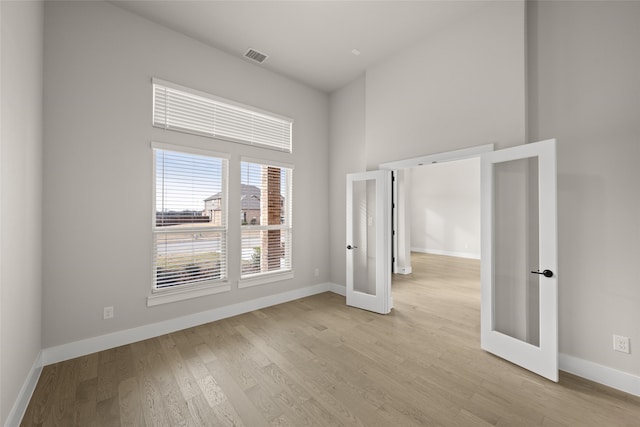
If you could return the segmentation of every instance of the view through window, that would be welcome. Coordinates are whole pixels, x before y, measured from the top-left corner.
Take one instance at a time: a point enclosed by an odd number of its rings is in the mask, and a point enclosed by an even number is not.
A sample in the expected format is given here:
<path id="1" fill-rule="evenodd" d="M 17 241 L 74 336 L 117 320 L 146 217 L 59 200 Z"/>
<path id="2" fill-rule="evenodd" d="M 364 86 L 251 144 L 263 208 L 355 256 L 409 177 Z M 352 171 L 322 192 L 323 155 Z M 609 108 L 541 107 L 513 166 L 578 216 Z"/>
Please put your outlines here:
<path id="1" fill-rule="evenodd" d="M 241 164 L 241 216 L 242 278 L 271 273 L 291 270 L 291 243 L 292 239 L 291 216 L 291 184 L 292 168 L 277 166 L 252 162 L 244 161 Z"/>
<path id="2" fill-rule="evenodd" d="M 155 270 L 154 279 L 154 289 L 158 290 L 171 287 L 211 281 L 221 281 L 227 278 L 227 261 L 226 257 L 227 235 L 226 180 L 227 159 L 210 156 L 155 148 L 154 153 L 155 175 L 155 217 L 153 230 Z"/>

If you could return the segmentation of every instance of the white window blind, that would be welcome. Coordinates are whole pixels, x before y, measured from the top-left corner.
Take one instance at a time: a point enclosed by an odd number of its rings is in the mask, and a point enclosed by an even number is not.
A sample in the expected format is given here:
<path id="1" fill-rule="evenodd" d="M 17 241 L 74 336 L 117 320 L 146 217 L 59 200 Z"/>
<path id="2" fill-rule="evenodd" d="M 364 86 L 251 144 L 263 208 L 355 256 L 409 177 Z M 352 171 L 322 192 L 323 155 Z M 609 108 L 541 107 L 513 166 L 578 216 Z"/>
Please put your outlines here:
<path id="1" fill-rule="evenodd" d="M 161 128 L 228 140 L 251 145 L 288 152 L 292 152 L 292 120 L 288 118 L 263 111 L 253 107 L 237 103 L 157 79 L 153 79 L 153 126 Z"/>
<path id="2" fill-rule="evenodd" d="M 227 280 L 227 160 L 223 158 L 159 148 L 155 145 L 154 150 L 155 188 L 155 204 L 153 226 L 154 270 L 153 290 L 175 289 L 181 286 Z"/>
<path id="3" fill-rule="evenodd" d="M 278 272 L 290 271 L 292 267 L 291 263 L 292 247 L 292 171 L 290 167 L 275 166 L 249 161 L 241 161 L 241 251 L 242 265 L 241 278 L 246 278 Z"/>

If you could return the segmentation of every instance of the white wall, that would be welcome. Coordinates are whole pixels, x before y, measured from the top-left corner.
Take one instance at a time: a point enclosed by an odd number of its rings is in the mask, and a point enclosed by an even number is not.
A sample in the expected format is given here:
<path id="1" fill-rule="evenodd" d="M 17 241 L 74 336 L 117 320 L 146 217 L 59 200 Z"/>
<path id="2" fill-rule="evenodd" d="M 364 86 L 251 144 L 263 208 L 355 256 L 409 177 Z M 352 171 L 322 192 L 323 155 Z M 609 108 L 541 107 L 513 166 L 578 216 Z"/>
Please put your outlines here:
<path id="1" fill-rule="evenodd" d="M 480 174 L 479 159 L 475 158 L 422 166 L 411 169 L 412 176 L 410 193 L 411 205 L 411 247 L 413 251 L 480 259 Z"/>
<path id="2" fill-rule="evenodd" d="M 104 2 L 47 2 L 45 8 L 45 64 L 44 245 L 43 343 L 45 348 L 149 324 L 327 281 L 329 275 L 328 238 L 328 142 L 329 104 L 327 95 L 226 54 Z M 294 163 L 294 279 L 245 289 L 237 289 L 239 260 L 232 256 L 230 260 L 231 292 L 147 308 L 146 299 L 150 292 L 152 276 L 151 198 L 152 182 L 151 141 L 193 145 L 230 153 L 236 162 L 240 155 Z M 153 76 L 294 118 L 294 154 L 288 154 L 151 128 L 151 80 Z M 230 192 L 239 191 L 239 171 L 230 169 Z M 230 215 L 230 233 L 239 236 L 239 216 Z M 102 320 L 103 306 L 115 307 L 115 318 L 108 321 Z M 230 254 L 239 253 L 239 243 L 232 237 L 229 248 Z M 320 277 L 314 277 L 315 267 L 320 269 Z"/>
<path id="3" fill-rule="evenodd" d="M 0 115 L 1 130 L 0 139 L 0 263 L 0 425 L 4 425 L 38 357 L 41 347 L 41 253 L 42 231 L 41 227 L 42 169 L 42 105 L 43 5 L 39 2 L 4 2 L 0 3 L 1 52 Z"/>
<path id="4" fill-rule="evenodd" d="M 532 140 L 558 137 L 559 286 L 560 352 L 640 376 L 640 272 L 638 268 L 640 232 L 640 169 L 637 164 L 640 157 L 640 48 L 640 2 L 533 2 L 528 10 L 529 44 L 529 122 Z M 628 355 L 612 351 L 612 333 L 630 337 L 632 354 Z"/>
<path id="5" fill-rule="evenodd" d="M 366 105 L 367 167 L 374 170 L 380 163 L 442 152 L 494 142 L 497 148 L 525 143 L 525 56 L 524 1 L 508 2 L 489 2 L 412 47 L 406 49 L 384 62 L 367 70 Z"/>
<path id="6" fill-rule="evenodd" d="M 344 285 L 346 277 L 346 255 L 345 251 L 346 239 L 346 174 L 365 171 L 366 167 L 364 154 L 366 148 L 365 143 L 365 92 L 366 84 L 365 77 L 361 76 L 345 87 L 331 94 L 330 101 L 330 222 L 331 282 Z"/>

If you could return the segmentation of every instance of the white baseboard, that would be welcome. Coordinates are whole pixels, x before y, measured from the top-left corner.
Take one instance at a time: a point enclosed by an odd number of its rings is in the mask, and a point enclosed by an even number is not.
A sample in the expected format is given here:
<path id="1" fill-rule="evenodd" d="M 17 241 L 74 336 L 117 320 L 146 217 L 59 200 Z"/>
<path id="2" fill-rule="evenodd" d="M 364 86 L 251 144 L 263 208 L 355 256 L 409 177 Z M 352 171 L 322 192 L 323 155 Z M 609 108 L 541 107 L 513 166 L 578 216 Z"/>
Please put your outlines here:
<path id="1" fill-rule="evenodd" d="M 43 366 L 108 349 L 159 336 L 165 334 L 230 317 L 271 306 L 329 291 L 331 286 L 330 282 L 319 284 L 282 293 L 263 297 L 252 300 L 213 309 L 177 318 L 86 339 L 44 349 L 42 358 Z"/>
<path id="2" fill-rule="evenodd" d="M 411 247 L 411 252 L 429 253 L 427 254 L 441 255 L 480 260 L 480 253 L 469 252 L 449 251 L 435 249 L 423 248 L 415 247 Z"/>
<path id="3" fill-rule="evenodd" d="M 43 366 L 42 351 L 39 352 L 29 373 L 7 418 L 4 425 L 6 427 L 16 427 L 20 425 L 41 374 Z"/>
<path id="4" fill-rule="evenodd" d="M 635 375 L 582 359 L 561 353 L 559 356 L 559 369 L 572 374 L 636 396 L 640 396 L 640 376 Z"/>
<path id="5" fill-rule="evenodd" d="M 335 283 L 329 283 L 329 291 L 338 294 L 342 296 L 346 296 L 346 286 L 337 284 Z"/>

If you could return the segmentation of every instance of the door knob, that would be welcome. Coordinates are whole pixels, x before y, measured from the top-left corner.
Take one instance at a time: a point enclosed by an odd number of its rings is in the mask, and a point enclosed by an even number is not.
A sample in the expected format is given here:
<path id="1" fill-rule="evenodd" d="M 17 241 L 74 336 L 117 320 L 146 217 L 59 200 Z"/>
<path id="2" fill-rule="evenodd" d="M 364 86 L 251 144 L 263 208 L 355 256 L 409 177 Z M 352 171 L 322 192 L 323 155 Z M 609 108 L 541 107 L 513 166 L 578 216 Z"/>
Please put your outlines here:
<path id="1" fill-rule="evenodd" d="M 357 247 L 357 246 L 347 245 L 347 247 L 345 247 L 349 250 L 358 248 Z"/>
<path id="2" fill-rule="evenodd" d="M 544 276 L 548 278 L 553 277 L 554 273 L 550 270 L 546 269 L 541 272 L 539 271 L 531 271 L 531 273 L 535 274 L 539 274 Z"/>

